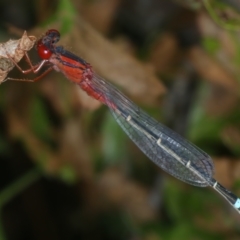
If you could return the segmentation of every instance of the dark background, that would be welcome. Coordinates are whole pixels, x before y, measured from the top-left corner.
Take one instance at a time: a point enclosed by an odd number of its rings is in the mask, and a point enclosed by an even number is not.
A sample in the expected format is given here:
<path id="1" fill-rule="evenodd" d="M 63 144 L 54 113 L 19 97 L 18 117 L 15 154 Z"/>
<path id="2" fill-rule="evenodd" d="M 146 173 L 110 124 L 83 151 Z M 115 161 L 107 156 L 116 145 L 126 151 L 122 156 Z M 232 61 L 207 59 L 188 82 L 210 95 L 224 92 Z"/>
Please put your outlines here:
<path id="1" fill-rule="evenodd" d="M 34 83 L 7 81 L 0 84 L 0 240 L 95 239 L 133 240 L 182 239 L 240 239 L 240 218 L 236 211 L 215 192 L 208 188 L 199 188 L 185 184 L 165 173 L 157 167 L 131 142 L 112 117 L 107 107 L 90 98 L 76 85 L 66 80 L 60 73 L 52 72 L 38 82 Z M 215 166 L 215 178 L 236 194 L 240 196 L 240 133 L 239 84 L 240 46 L 239 42 L 240 20 L 238 1 L 156 0 L 84 0 L 80 1 L 12 0 L 0 0 L 0 41 L 5 42 L 10 39 L 19 39 L 25 29 L 30 34 L 40 38 L 48 29 L 57 28 L 62 34 L 61 44 L 71 51 L 87 60 L 100 75 L 110 81 L 152 116 L 182 135 L 204 150 L 213 158 Z M 33 74 L 25 76 L 15 69 L 8 75 L 15 78 L 35 78 Z M 29 53 L 34 64 L 39 62 L 35 48 Z M 23 69 L 29 68 L 24 59 L 20 64 Z"/>

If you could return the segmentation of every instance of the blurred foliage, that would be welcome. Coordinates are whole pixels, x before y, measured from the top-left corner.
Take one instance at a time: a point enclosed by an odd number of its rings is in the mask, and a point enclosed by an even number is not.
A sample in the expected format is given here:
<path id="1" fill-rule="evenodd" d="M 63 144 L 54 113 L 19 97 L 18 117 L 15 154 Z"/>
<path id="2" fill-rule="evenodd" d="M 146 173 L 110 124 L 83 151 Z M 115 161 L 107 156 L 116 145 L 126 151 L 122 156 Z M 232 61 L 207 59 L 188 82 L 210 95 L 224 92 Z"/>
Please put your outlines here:
<path id="1" fill-rule="evenodd" d="M 0 220 L 0 240 L 35 239 L 115 239 L 141 239 L 145 240 L 168 239 L 240 239 L 240 219 L 236 212 L 215 192 L 209 189 L 190 186 L 174 179 L 157 168 L 128 138 L 111 115 L 107 108 L 88 96 L 77 86 L 68 81 L 59 73 L 54 72 L 49 74 L 41 81 L 34 83 L 7 81 L 0 85 Z M 240 196 L 240 125 L 239 96 L 240 34 L 239 2 L 234 0 L 187 0 L 152 0 L 148 1 L 132 0 L 71 0 L 38 1 L 24 0 L 10 2 L 5 0 L 0 2 L 0 38 L 3 43 L 10 38 L 20 38 L 24 29 L 28 29 L 28 34 L 39 37 L 48 29 L 55 28 L 59 30 L 62 36 L 60 44 L 90 62 L 97 73 L 112 82 L 152 116 L 183 135 L 212 156 L 215 164 L 215 178 L 225 186 Z M 35 74 L 24 76 L 15 68 L 10 77 L 29 79 L 35 78 Z M 30 53 L 33 63 L 37 63 L 36 49 L 32 49 Z M 23 59 L 20 66 L 24 69 L 29 67 Z"/>
<path id="2" fill-rule="evenodd" d="M 203 0 L 203 2 L 211 17 L 222 27 L 229 30 L 239 30 L 240 26 L 240 14 L 239 3 L 237 7 L 236 6 L 233 1 L 229 1 L 223 0 L 219 1 L 215 0 Z M 232 4 L 229 4 L 229 2 L 233 2 Z"/>

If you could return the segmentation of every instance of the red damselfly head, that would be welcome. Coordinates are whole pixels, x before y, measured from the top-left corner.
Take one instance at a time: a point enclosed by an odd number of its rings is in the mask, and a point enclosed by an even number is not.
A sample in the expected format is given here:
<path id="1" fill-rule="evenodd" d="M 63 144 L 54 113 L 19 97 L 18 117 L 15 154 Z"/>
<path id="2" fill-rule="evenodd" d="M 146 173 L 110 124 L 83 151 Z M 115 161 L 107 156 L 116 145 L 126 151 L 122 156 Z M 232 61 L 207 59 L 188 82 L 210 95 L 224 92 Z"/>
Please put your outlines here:
<path id="1" fill-rule="evenodd" d="M 43 37 L 38 40 L 37 44 L 37 48 L 38 54 L 43 60 L 47 60 L 51 57 L 53 53 L 55 48 L 55 44 L 59 41 L 60 37 L 60 32 L 54 29 L 51 29 L 47 31 Z"/>

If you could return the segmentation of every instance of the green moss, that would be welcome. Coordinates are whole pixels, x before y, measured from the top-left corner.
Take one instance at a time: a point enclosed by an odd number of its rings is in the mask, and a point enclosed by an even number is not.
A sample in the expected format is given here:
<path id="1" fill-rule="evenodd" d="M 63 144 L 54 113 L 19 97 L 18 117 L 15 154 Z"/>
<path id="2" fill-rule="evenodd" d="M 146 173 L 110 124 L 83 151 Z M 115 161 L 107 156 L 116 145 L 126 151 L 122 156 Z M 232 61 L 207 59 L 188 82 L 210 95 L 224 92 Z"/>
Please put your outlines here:
<path id="1" fill-rule="evenodd" d="M 212 55 L 214 55 L 220 48 L 220 44 L 218 40 L 217 39 L 208 37 L 209 38 L 204 38 L 202 42 L 203 45 L 207 52 L 211 54 Z"/>

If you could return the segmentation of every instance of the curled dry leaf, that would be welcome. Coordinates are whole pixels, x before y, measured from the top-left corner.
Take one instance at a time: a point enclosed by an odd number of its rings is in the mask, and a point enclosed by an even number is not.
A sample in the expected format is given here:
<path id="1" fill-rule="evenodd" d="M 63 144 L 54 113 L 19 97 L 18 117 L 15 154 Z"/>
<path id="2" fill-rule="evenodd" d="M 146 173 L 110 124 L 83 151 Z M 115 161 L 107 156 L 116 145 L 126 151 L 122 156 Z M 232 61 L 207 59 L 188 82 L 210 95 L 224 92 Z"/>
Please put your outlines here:
<path id="1" fill-rule="evenodd" d="M 0 82 L 1 84 L 6 77 L 9 72 L 13 69 L 14 65 L 12 61 L 8 58 L 2 57 L 0 57 Z"/>
<path id="2" fill-rule="evenodd" d="M 34 45 L 36 41 L 36 37 L 34 36 L 28 36 L 25 30 L 22 38 L 21 38 L 17 40 L 10 40 L 4 43 L 0 43 L 0 83 L 4 81 L 8 74 L 14 67 L 15 66 L 11 59 L 11 58 L 16 62 L 18 63 L 23 57 L 27 51 L 31 50 Z"/>

